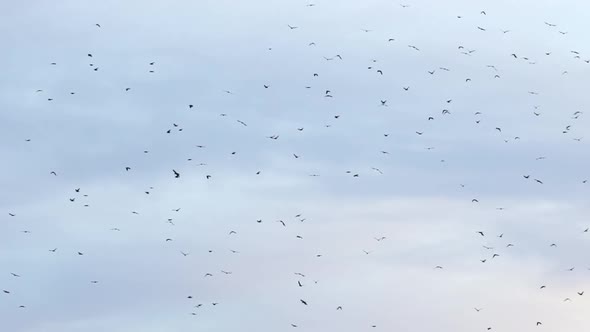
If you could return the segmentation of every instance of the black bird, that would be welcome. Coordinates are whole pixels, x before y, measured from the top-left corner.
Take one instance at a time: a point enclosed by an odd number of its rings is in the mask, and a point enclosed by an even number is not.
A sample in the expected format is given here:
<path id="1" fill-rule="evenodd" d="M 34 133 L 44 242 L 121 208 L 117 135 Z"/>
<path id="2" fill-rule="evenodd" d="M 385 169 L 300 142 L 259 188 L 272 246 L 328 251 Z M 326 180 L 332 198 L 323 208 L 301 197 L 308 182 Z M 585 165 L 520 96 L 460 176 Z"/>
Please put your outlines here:
<path id="1" fill-rule="evenodd" d="M 301 299 L 300 298 L 301 303 L 302 303 L 307 306 L 309 304 L 307 302 Z"/>
<path id="2" fill-rule="evenodd" d="M 180 174 L 176 171 L 174 169 L 171 171 L 173 171 L 175 178 L 179 178 L 180 176 Z"/>

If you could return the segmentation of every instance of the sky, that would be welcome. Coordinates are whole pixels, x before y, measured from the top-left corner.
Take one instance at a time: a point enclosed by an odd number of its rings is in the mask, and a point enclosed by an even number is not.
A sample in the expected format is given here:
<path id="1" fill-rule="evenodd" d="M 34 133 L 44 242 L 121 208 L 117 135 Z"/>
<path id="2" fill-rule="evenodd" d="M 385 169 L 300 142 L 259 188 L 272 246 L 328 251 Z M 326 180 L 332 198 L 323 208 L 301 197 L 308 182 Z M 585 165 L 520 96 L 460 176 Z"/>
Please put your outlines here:
<path id="1" fill-rule="evenodd" d="M 587 40 L 589 4 L 575 0 L 505 1 L 364 0 L 144 1 L 0 1 L 0 66 L 0 291 L 0 330 L 17 332 L 180 331 L 455 331 L 589 331 L 590 278 L 590 163 L 587 79 L 590 63 Z"/>

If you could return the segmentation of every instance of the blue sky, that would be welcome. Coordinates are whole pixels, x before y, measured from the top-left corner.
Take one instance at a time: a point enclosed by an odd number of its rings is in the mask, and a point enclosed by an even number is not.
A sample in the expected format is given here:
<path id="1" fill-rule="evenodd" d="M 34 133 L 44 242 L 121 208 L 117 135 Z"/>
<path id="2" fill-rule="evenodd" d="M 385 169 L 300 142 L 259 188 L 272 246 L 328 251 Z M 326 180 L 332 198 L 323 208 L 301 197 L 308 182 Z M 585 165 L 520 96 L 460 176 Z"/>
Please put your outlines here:
<path id="1" fill-rule="evenodd" d="M 588 196 L 590 172 L 587 78 L 590 56 L 585 40 L 587 4 L 577 1 L 409 1 L 401 3 L 381 0 L 353 1 L 66 1 L 34 1 L 0 4 L 1 15 L 0 148 L 2 152 L 0 204 L 0 291 L 0 330 L 21 332 L 62 331 L 260 331 L 472 331 L 587 330 L 588 295 L 577 295 L 589 288 Z"/>

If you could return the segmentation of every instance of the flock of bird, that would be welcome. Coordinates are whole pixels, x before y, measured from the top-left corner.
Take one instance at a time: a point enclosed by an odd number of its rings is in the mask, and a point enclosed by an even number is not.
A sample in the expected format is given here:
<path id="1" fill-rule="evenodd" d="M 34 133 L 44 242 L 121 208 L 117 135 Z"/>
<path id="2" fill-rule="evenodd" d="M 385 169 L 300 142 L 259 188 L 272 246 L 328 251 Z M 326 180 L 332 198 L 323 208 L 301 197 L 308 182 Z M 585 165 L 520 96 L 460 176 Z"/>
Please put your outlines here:
<path id="1" fill-rule="evenodd" d="M 311 98 L 326 105 L 340 98 L 351 97 L 354 93 L 338 91 L 339 83 L 320 79 L 340 70 L 331 66 L 358 66 L 353 70 L 370 72 L 349 80 L 366 80 L 367 85 L 380 87 L 378 91 L 395 91 L 366 103 L 354 112 L 367 114 L 355 118 L 354 122 L 377 119 L 383 113 L 394 114 L 410 110 L 415 120 L 400 126 L 404 133 L 354 131 L 354 124 L 344 122 L 349 115 L 346 109 L 328 114 L 318 109 L 312 121 L 294 121 L 298 114 L 291 114 L 286 123 L 262 130 L 256 123 L 259 119 L 250 113 L 224 109 L 219 112 L 202 107 L 197 99 L 177 106 L 184 117 L 170 116 L 166 123 L 146 141 L 159 142 L 132 148 L 145 159 L 126 158 L 112 161 L 119 169 L 107 169 L 122 183 L 134 183 L 139 175 L 144 174 L 154 160 L 149 158 L 160 147 L 164 146 L 169 157 L 166 169 L 157 168 L 157 176 L 165 178 L 166 186 L 200 183 L 196 191 L 206 190 L 209 184 L 224 180 L 225 171 L 215 169 L 214 165 L 223 164 L 253 183 L 265 177 L 268 171 L 277 174 L 271 163 L 239 164 L 244 151 L 219 142 L 212 142 L 203 135 L 195 134 L 194 122 L 217 121 L 222 122 L 222 136 L 240 135 L 245 132 L 263 142 L 259 147 L 250 147 L 258 153 L 270 151 L 291 166 L 280 169 L 304 183 L 319 183 L 323 181 L 335 181 L 346 184 L 338 190 L 350 189 L 351 195 L 363 195 L 362 191 L 356 193 L 355 184 L 365 180 L 387 183 L 389 165 L 395 163 L 394 159 L 403 158 L 402 152 L 394 150 L 392 140 L 402 139 L 418 147 L 418 154 L 428 155 L 440 150 L 442 158 L 432 162 L 434 174 L 438 166 L 453 162 L 444 155 L 446 143 L 443 138 L 438 146 L 429 145 L 436 140 L 437 130 L 444 127 L 450 133 L 466 130 L 505 146 L 512 146 L 527 138 L 527 128 L 536 126 L 534 121 L 550 113 L 534 100 L 522 114 L 531 121 L 524 126 L 525 130 L 516 133 L 515 126 L 482 109 L 473 98 L 466 97 L 465 93 L 450 95 L 441 100 L 437 109 L 413 109 L 412 103 L 421 104 L 413 93 L 418 90 L 422 98 L 429 98 L 429 91 L 420 91 L 423 79 L 436 86 L 435 79 L 453 72 L 453 64 L 437 63 L 434 57 L 430 67 L 413 70 L 412 77 L 402 78 L 411 84 L 392 85 L 393 80 L 384 80 L 393 77 L 400 79 L 397 74 L 386 69 L 387 58 L 363 60 L 363 65 L 358 65 L 358 58 L 352 61 L 345 51 L 334 51 L 316 58 L 312 69 L 296 68 L 308 83 L 299 87 L 299 91 L 289 91 L 293 99 Z M 17 250 L 38 250 L 34 254 L 40 260 L 51 260 L 58 256 L 73 256 L 82 259 L 96 254 L 85 248 L 85 242 L 95 243 L 103 240 L 106 247 L 114 240 L 105 240 L 125 234 L 131 239 L 145 234 L 124 221 L 129 218 L 144 218 L 145 227 L 160 232 L 155 238 L 150 236 L 148 242 L 169 254 L 164 260 L 174 260 L 173 255 L 185 259 L 186 265 L 199 265 L 199 261 L 189 261 L 196 254 L 187 243 L 176 240 L 185 236 L 226 237 L 232 241 L 246 233 L 256 237 L 250 245 L 264 245 L 262 235 L 252 235 L 257 227 L 269 227 L 265 232 L 277 232 L 297 226 L 296 242 L 304 244 L 306 259 L 321 260 L 338 254 L 316 248 L 305 247 L 306 236 L 314 233 L 314 224 L 321 223 L 314 215 L 299 211 L 271 219 L 263 217 L 241 220 L 237 228 L 235 223 L 215 226 L 224 228 L 224 234 L 208 234 L 208 227 L 201 228 L 200 234 L 192 234 L 190 228 L 176 229 L 192 222 L 182 218 L 184 211 L 204 209 L 198 201 L 180 206 L 157 206 L 163 212 L 152 216 L 140 209 L 129 207 L 126 215 L 113 214 L 105 233 L 89 233 L 82 230 L 79 235 L 67 235 L 77 238 L 70 244 L 61 242 L 56 238 L 45 238 L 42 230 L 27 222 L 29 211 L 18 206 L 10 207 L 3 204 L 4 213 L 0 231 L 11 238 L 29 237 L 29 242 L 19 240 L 11 245 L 11 255 Z M 313 162 L 315 144 L 319 149 L 324 145 L 321 137 L 359 137 L 373 134 L 378 144 L 371 152 L 359 151 L 359 158 L 371 156 L 365 167 L 347 168 L 351 164 L 335 162 L 335 168 L 327 168 Z M 27 303 L 33 297 L 21 296 L 25 288 L 37 289 L 29 283 L 33 277 L 11 267 L 12 258 L 0 254 L 1 270 L 5 277 L 0 278 L 0 301 L 5 311 L 11 308 L 24 312 L 42 310 L 41 302 Z M 465 233 L 477 243 L 482 254 L 477 264 L 489 265 L 511 256 L 521 245 L 516 237 L 507 230 L 499 233 L 475 227 Z M 559 70 L 558 74 L 564 77 L 575 70 L 576 65 L 590 64 L 590 56 L 578 50 L 567 50 L 552 48 L 541 54 L 528 54 L 497 48 L 494 56 L 521 66 L 531 66 L 531 72 L 545 58 L 565 53 L 575 61 L 568 70 Z M 240 278 L 240 273 L 256 274 L 262 271 L 249 271 L 242 268 L 232 268 L 250 248 L 244 246 L 206 249 L 203 253 L 233 262 L 213 270 L 202 271 L 194 278 L 206 280 Z M 565 144 L 575 149 L 581 146 L 580 153 L 588 153 L 583 148 L 585 142 L 583 134 L 585 113 L 583 109 L 562 109 L 554 114 L 563 122 L 554 124 L 551 134 L 563 135 Z M 82 209 L 81 216 L 105 212 L 110 208 L 94 198 L 92 191 L 88 189 L 90 181 L 73 186 L 62 193 L 63 210 L 74 206 Z M 454 80 L 453 86 L 466 90 L 479 79 L 483 85 L 509 80 L 510 72 L 488 58 L 472 75 L 467 74 Z M 64 93 L 55 90 L 53 82 L 45 86 L 31 86 L 28 92 L 41 108 L 68 103 L 64 99 L 93 93 L 74 88 Z M 176 301 L 184 303 L 185 310 L 178 314 L 200 319 L 227 303 L 212 297 L 205 302 L 195 293 L 178 294 Z M 520 174 L 507 181 L 530 183 L 534 190 L 551 185 L 555 177 L 548 181 L 542 175 L 529 171 L 552 157 L 550 147 L 546 147 L 546 152 L 538 155 L 525 167 L 515 166 L 514 173 Z M 469 17 L 482 23 L 474 26 L 465 25 L 461 28 L 485 34 L 495 34 L 508 39 L 514 29 L 493 29 L 485 25 L 498 14 L 485 9 L 475 12 L 449 16 L 459 21 Z M 293 288 L 295 292 L 335 280 L 315 280 L 313 271 L 302 271 L 295 268 L 285 272 L 293 282 L 280 287 Z M 311 309 L 320 306 L 346 315 L 347 305 L 340 303 L 322 303 L 318 297 L 311 300 L 301 292 L 299 297 L 280 299 Z M 458 180 L 452 190 L 467 193 L 462 200 L 472 208 L 485 209 L 486 195 L 478 195 L 472 184 Z M 404 32 L 399 31 L 399 36 L 391 36 L 378 41 L 384 47 L 395 47 L 398 52 L 413 52 L 411 56 L 419 56 L 430 46 L 399 42 Z M 362 259 L 371 258 L 392 239 L 392 234 L 377 234 L 368 239 L 372 247 L 352 249 Z M 69 186 L 72 177 L 67 169 L 51 168 L 39 164 L 34 166 L 56 185 L 48 191 L 59 190 L 61 178 Z M 112 64 L 101 59 L 101 50 L 97 49 L 78 56 L 85 60 L 93 75 L 99 75 Z M 250 94 L 262 99 L 275 93 L 282 83 L 270 81 L 260 82 L 249 82 Z M 548 21 L 531 19 L 531 24 L 538 26 L 539 33 L 558 35 L 566 39 L 568 32 L 559 25 Z M 161 186 L 146 184 L 134 190 L 132 202 L 157 196 Z M 485 51 L 459 44 L 455 46 L 457 62 L 475 58 Z M 117 82 L 108 82 L 115 87 L 119 98 L 142 94 L 142 86 L 121 85 Z M 221 88 L 216 99 L 248 100 L 245 90 Z M 145 63 L 145 80 L 150 80 L 166 71 L 165 67 L 161 68 L 157 58 Z M 287 40 L 306 28 L 303 23 L 285 22 L 280 33 Z M 30 153 L 30 148 L 47 138 L 21 133 L 24 137 L 17 138 L 26 145 L 20 148 L 24 153 Z M 428 266 L 429 272 L 435 276 L 454 270 L 443 261 Z M 293 45 L 297 52 L 305 53 L 322 46 L 322 40 L 310 40 L 304 45 Z M 313 330 L 297 320 L 294 314 L 291 319 L 281 323 L 288 329 Z M 569 303 L 585 297 L 585 289 L 578 289 L 565 295 L 561 301 Z M 359 38 L 372 38 L 379 30 L 358 26 Z M 465 308 L 465 315 L 484 314 L 487 308 L 475 303 L 472 307 Z M 523 324 L 542 330 L 546 316 L 540 315 L 535 319 Z M 302 138 L 311 141 L 309 146 L 284 145 L 288 148 L 276 148 L 283 141 L 299 142 Z M 590 270 L 589 266 L 565 266 L 559 274 L 575 273 L 580 270 Z M 495 326 L 490 318 L 481 324 L 481 330 L 494 331 L 506 331 Z M 103 281 L 96 276 L 84 281 L 88 287 L 103 287 Z M 380 330 L 382 324 L 374 322 L 371 317 L 366 317 L 365 327 L 369 330 Z M 47 67 L 66 67 L 69 65 L 57 59 L 47 59 Z M 568 174 L 581 186 L 587 185 L 587 178 L 582 174 Z M 545 92 L 523 87 L 522 95 L 534 97 Z M 277 47 L 268 46 L 260 57 L 273 57 Z M 110 27 L 104 23 L 92 24 L 98 35 Z M 546 249 L 559 251 L 561 242 L 545 242 Z M 489 88 L 490 99 L 501 99 L 500 89 Z M 30 242 L 32 238 L 51 245 L 41 250 Z M 500 214 L 509 209 L 501 205 L 486 212 Z M 178 145 L 183 141 L 192 149 L 189 157 Z M 544 283 L 532 286 L 541 293 L 552 286 Z M 401 4 L 398 9 L 410 13 L 416 5 Z M 589 227 L 571 231 L 572 236 L 589 233 Z M 10 234 L 6 224 L 18 225 L 19 231 Z M 319 8 L 320 4 L 305 4 L 310 13 Z M 170 190 L 163 195 L 174 196 L 187 194 Z M 267 206 L 251 206 L 252 210 L 263 211 Z M 181 273 L 185 269 L 180 267 L 177 271 L 164 271 L 171 274 Z M 217 148 L 208 161 L 206 152 Z M 359 229 L 364 227 L 364 221 L 359 220 L 356 225 Z M 158 218 L 158 227 L 147 221 Z M 199 118 L 204 112 L 216 117 Z M 157 84 L 174 84 L 164 79 Z M 245 199 L 256 192 L 244 192 Z M 339 237 L 339 231 L 335 229 L 331 236 Z M 339 149 L 332 155 L 348 153 Z M 166 110 L 162 110 L 162 117 L 167 118 Z M 75 301 L 88 301 L 80 296 Z M 125 106 L 121 106 L 120 113 L 125 113 Z M 191 96 L 183 96 L 183 100 L 190 100 Z M 8 249 L 7 245 L 0 244 L 0 248 Z M 337 263 L 346 265 L 344 258 Z M 122 156 L 113 152 L 113 158 Z M 70 271 L 52 271 L 66 274 Z M 501 183 L 506 179 L 493 179 Z M 310 255 L 307 250 L 318 251 Z M 160 288 L 168 285 L 151 285 Z M 232 207 L 223 207 L 219 213 L 227 209 Z M 336 108 L 325 107 L 331 112 Z M 277 203 L 269 200 L 269 206 Z M 109 146 L 115 151 L 118 146 Z M 132 267 L 134 262 L 126 262 Z M 194 142 L 196 136 L 201 140 Z M 484 76 L 477 74 L 483 71 Z"/>

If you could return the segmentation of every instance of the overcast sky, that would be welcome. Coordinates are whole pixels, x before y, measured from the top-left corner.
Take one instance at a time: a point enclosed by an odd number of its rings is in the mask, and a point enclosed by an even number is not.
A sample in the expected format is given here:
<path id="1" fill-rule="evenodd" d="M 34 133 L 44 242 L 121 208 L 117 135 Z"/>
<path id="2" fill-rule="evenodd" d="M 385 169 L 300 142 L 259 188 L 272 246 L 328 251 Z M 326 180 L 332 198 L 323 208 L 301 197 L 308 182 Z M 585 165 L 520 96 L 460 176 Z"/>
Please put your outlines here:
<path id="1" fill-rule="evenodd" d="M 190 0 L 71 0 L 49 1 L 0 1 L 0 173 L 0 330 L 17 332 L 320 331 L 533 331 L 588 331 L 590 301 L 590 225 L 590 124 L 588 120 L 590 51 L 587 41 L 589 4 L 573 0 L 472 1 L 300 0 L 269 1 Z"/>

